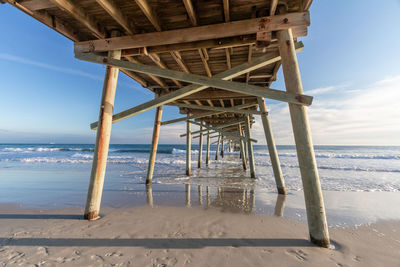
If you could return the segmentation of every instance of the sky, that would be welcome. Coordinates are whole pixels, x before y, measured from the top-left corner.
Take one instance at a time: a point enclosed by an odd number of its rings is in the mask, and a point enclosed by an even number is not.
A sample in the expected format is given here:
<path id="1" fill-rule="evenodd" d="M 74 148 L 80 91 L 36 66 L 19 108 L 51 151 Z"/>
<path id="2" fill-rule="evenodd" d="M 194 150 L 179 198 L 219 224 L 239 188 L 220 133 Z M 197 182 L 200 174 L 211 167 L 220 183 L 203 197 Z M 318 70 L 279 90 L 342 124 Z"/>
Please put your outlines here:
<path id="1" fill-rule="evenodd" d="M 308 30 L 308 36 L 301 38 L 305 47 L 298 57 L 305 94 L 314 96 L 314 100 L 308 111 L 314 145 L 400 145 L 400 19 L 400 0 L 386 0 L 379 4 L 374 0 L 314 0 L 311 9 L 311 25 Z M 95 143 L 95 131 L 89 130 L 89 124 L 97 120 L 105 67 L 81 61 L 74 58 L 72 42 L 8 4 L 2 4 L 0 8 L 1 41 L 0 48 L 0 143 Z M 151 142 L 154 114 L 152 110 L 113 125 L 111 142 L 139 144 Z M 152 99 L 152 93 L 121 73 L 117 88 L 114 111 L 119 112 Z M 294 143 L 288 107 L 286 103 L 266 100 L 275 140 L 278 145 L 289 145 Z M 160 144 L 185 143 L 185 139 L 178 135 L 185 132 L 185 123 L 161 127 Z M 251 133 L 259 144 L 265 144 L 261 119 L 257 117 Z M 164 107 L 163 120 L 181 117 L 176 107 Z M 283 75 L 280 69 L 277 80 L 270 88 L 285 90 Z"/>

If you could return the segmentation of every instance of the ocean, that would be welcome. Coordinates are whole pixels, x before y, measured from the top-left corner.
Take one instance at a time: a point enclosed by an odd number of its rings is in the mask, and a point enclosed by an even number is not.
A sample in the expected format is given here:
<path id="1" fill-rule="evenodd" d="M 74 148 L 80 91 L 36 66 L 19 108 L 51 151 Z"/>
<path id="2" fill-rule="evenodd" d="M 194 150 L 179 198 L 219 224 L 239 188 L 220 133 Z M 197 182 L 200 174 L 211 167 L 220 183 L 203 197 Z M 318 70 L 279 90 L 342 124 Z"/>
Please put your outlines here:
<path id="1" fill-rule="evenodd" d="M 315 152 L 330 225 L 354 225 L 373 222 L 384 219 L 400 219 L 400 147 L 378 146 L 315 146 Z M 186 190 L 190 190 L 193 199 L 191 205 L 199 205 L 207 187 L 212 202 L 225 192 L 224 210 L 237 211 L 248 204 L 249 194 L 254 194 L 254 204 L 251 210 L 255 213 L 275 214 L 277 196 L 273 174 L 266 146 L 254 146 L 257 179 L 249 179 L 249 171 L 243 172 L 238 152 L 225 152 L 225 157 L 215 161 L 215 145 L 211 146 L 211 166 L 205 167 L 205 146 L 203 150 L 203 169 L 197 169 L 198 146 L 192 145 L 192 177 L 185 176 L 185 145 L 163 145 L 159 145 L 153 182 L 153 197 L 156 205 L 185 205 Z M 84 207 L 91 168 L 94 146 L 86 144 L 0 144 L 0 204 L 17 204 L 21 206 L 45 209 L 73 207 Z M 114 145 L 110 147 L 102 205 L 112 206 L 135 205 L 146 205 L 145 180 L 149 155 L 150 145 Z M 301 221 L 305 220 L 304 204 L 301 180 L 294 146 L 277 146 L 278 152 L 285 181 L 289 193 L 285 200 L 285 216 Z M 221 209 L 220 200 L 217 206 Z"/>

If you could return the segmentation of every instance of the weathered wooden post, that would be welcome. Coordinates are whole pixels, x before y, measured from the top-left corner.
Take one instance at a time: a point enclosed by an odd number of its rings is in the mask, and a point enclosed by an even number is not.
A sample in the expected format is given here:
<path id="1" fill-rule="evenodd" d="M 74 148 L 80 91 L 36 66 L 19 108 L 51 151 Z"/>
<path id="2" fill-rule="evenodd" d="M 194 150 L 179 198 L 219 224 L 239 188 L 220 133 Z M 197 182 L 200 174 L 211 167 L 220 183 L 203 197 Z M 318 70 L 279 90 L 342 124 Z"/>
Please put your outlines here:
<path id="1" fill-rule="evenodd" d="M 215 160 L 218 160 L 219 146 L 220 148 L 221 135 L 219 135 L 218 138 L 216 151 L 215 156 Z"/>
<path id="2" fill-rule="evenodd" d="M 240 152 L 242 161 L 242 165 L 244 170 L 247 170 L 247 162 L 245 154 L 245 150 L 244 145 L 245 147 L 245 141 L 244 143 L 243 139 L 241 139 L 239 140 L 240 146 Z M 241 124 L 238 125 L 239 135 L 242 136 L 243 136 L 241 125 Z"/>
<path id="3" fill-rule="evenodd" d="M 222 134 L 221 139 L 221 154 L 220 154 L 223 159 L 224 157 L 224 137 Z"/>
<path id="4" fill-rule="evenodd" d="M 149 163 L 146 181 L 146 184 L 151 184 L 152 182 L 153 175 L 155 162 L 157 151 L 161 123 L 163 106 L 159 106 L 156 110 L 153 132 L 152 144 L 150 154 Z"/>
<path id="5" fill-rule="evenodd" d="M 152 185 L 150 184 L 146 184 L 146 196 L 147 204 L 152 207 L 153 207 L 153 200 L 152 189 Z"/>
<path id="6" fill-rule="evenodd" d="M 246 117 L 245 115 L 245 121 L 246 119 L 245 126 L 246 136 L 248 148 L 248 155 L 250 168 L 251 178 L 256 178 L 255 166 L 253 148 L 252 141 L 250 140 L 251 136 L 250 131 L 250 120 L 249 116 L 251 115 L 247 115 Z"/>
<path id="7" fill-rule="evenodd" d="M 267 143 L 268 149 L 273 170 L 277 188 L 279 194 L 287 194 L 283 175 L 281 169 L 280 163 L 277 150 L 275 144 L 267 111 L 264 98 L 259 97 L 258 102 L 261 112 L 265 112 L 261 116 L 264 130 Z"/>
<path id="8" fill-rule="evenodd" d="M 329 247 L 330 242 L 322 193 L 316 162 L 307 114 L 305 106 L 293 104 L 289 104 L 289 106 L 297 153 L 304 192 L 307 215 L 310 237 L 311 241 L 316 244 L 323 247 Z M 302 94 L 303 90 L 293 39 L 292 29 L 277 31 L 278 42 L 286 88 L 286 91 L 291 93 Z"/>
<path id="9" fill-rule="evenodd" d="M 198 163 L 198 168 L 201 168 L 202 159 L 203 143 L 203 134 L 202 129 L 203 131 L 203 126 L 200 126 L 200 129 L 201 133 L 200 131 L 199 142 L 199 146 Z"/>
<path id="10" fill-rule="evenodd" d="M 207 167 L 209 165 L 210 149 L 210 131 L 207 131 L 207 146 L 206 159 L 206 163 Z"/>
<path id="11" fill-rule="evenodd" d="M 112 124 L 113 109 L 116 89 L 119 71 L 119 68 L 107 66 L 104 81 L 101 101 L 96 139 L 96 143 L 94 153 L 86 205 L 84 214 L 84 218 L 88 220 L 94 220 L 99 217 L 99 213 L 102 195 L 109 147 Z M 107 52 L 109 57 L 115 59 L 121 59 L 121 50 Z M 113 31 L 110 37 L 117 37 L 119 32 Z"/>
<path id="12" fill-rule="evenodd" d="M 202 186 L 200 185 L 198 185 L 198 199 L 199 205 L 203 205 L 203 201 L 202 190 Z"/>
<path id="13" fill-rule="evenodd" d="M 186 175 L 189 176 L 191 175 L 191 127 L 190 120 L 187 120 L 187 127 L 186 144 Z M 188 118 L 190 115 L 191 114 L 187 114 Z"/>

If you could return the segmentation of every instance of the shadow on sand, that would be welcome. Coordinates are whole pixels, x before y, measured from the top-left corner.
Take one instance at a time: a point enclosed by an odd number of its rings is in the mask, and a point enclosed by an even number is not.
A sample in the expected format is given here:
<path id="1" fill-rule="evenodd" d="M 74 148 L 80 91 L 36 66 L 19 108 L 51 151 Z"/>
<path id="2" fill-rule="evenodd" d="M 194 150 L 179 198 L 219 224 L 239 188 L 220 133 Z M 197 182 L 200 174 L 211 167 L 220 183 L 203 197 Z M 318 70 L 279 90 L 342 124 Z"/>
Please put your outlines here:
<path id="1" fill-rule="evenodd" d="M 0 214 L 0 219 L 56 219 L 75 220 L 83 220 L 83 215 L 71 214 Z"/>
<path id="2" fill-rule="evenodd" d="M 260 238 L 258 239 L 250 238 L 175 238 L 152 238 L 130 239 L 106 239 L 64 238 L 0 238 L 1 246 L 35 246 L 58 247 L 66 247 L 70 246 L 75 247 L 142 247 L 152 249 L 164 249 L 168 248 L 173 249 L 197 249 L 207 247 L 315 247 L 308 240 L 302 239 Z"/>

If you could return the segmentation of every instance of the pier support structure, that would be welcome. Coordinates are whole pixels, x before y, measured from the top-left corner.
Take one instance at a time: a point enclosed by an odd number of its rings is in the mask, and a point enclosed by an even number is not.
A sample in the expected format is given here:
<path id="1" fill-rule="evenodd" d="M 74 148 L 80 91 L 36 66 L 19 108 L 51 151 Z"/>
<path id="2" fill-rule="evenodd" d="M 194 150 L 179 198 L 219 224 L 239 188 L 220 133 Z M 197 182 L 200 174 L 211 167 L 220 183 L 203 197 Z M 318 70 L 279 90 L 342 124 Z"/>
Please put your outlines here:
<path id="1" fill-rule="evenodd" d="M 186 144 L 186 175 L 189 176 L 191 175 L 191 125 L 190 120 L 187 120 L 187 127 Z M 190 115 L 191 114 L 187 114 L 188 118 Z"/>
<path id="2" fill-rule="evenodd" d="M 221 135 L 221 153 L 220 151 L 221 158 L 224 158 L 224 143 L 225 139 L 224 141 L 224 135 Z"/>
<path id="3" fill-rule="evenodd" d="M 153 131 L 152 143 L 150 153 L 149 163 L 146 181 L 146 184 L 151 184 L 154 170 L 155 161 L 157 150 L 161 123 L 163 106 L 158 106 L 156 110 L 154 126 Z"/>
<path id="4" fill-rule="evenodd" d="M 95 147 L 89 185 L 85 210 L 84 214 L 84 218 L 88 220 L 93 220 L 98 219 L 100 207 L 104 182 L 109 147 L 112 124 L 112 120 L 115 95 L 119 71 L 119 68 L 115 67 L 107 66 L 104 81 L 99 116 Z M 119 60 L 121 57 L 121 50 L 113 51 L 108 52 L 108 57 Z M 115 37 L 117 33 L 113 32 L 112 36 Z"/>
<path id="5" fill-rule="evenodd" d="M 219 135 L 218 138 L 216 151 L 215 156 L 215 160 L 218 160 L 218 156 L 220 145 L 221 139 L 221 135 Z"/>
<path id="6" fill-rule="evenodd" d="M 256 178 L 255 164 L 254 159 L 253 145 L 251 140 L 250 125 L 250 115 L 248 115 L 244 118 L 246 118 L 245 126 L 246 136 L 248 148 L 248 157 L 249 161 L 251 178 Z"/>
<path id="7" fill-rule="evenodd" d="M 242 162 L 243 169 L 246 170 L 247 168 L 247 161 L 246 156 L 247 158 L 245 151 L 245 144 L 244 140 L 240 139 L 239 141 L 240 147 L 240 151 Z M 243 136 L 242 129 L 242 127 L 240 123 L 238 126 L 238 129 L 240 136 Z"/>
<path id="8" fill-rule="evenodd" d="M 200 131 L 201 131 L 199 135 L 199 146 L 198 163 L 198 168 L 201 168 L 202 160 L 203 143 L 203 126 L 200 126 Z"/>
<path id="9" fill-rule="evenodd" d="M 281 168 L 277 150 L 276 148 L 274 139 L 266 107 L 264 98 L 258 97 L 258 101 L 260 109 L 264 114 L 261 117 L 265 134 L 267 144 L 270 157 L 271 163 L 273 169 L 277 190 L 279 194 L 287 194 L 284 180 Z"/>
<path id="10" fill-rule="evenodd" d="M 207 144 L 206 159 L 206 166 L 210 165 L 209 164 L 210 152 L 210 131 L 207 131 Z"/>
<path id="11" fill-rule="evenodd" d="M 307 215 L 308 224 L 311 242 L 323 247 L 330 247 L 330 242 L 322 193 L 314 152 L 306 109 L 305 106 L 289 104 L 290 113 L 296 146 L 297 153 L 304 192 Z M 302 94 L 303 90 L 293 39 L 292 29 L 278 31 L 277 34 L 286 89 L 286 91 L 291 93 Z"/>

